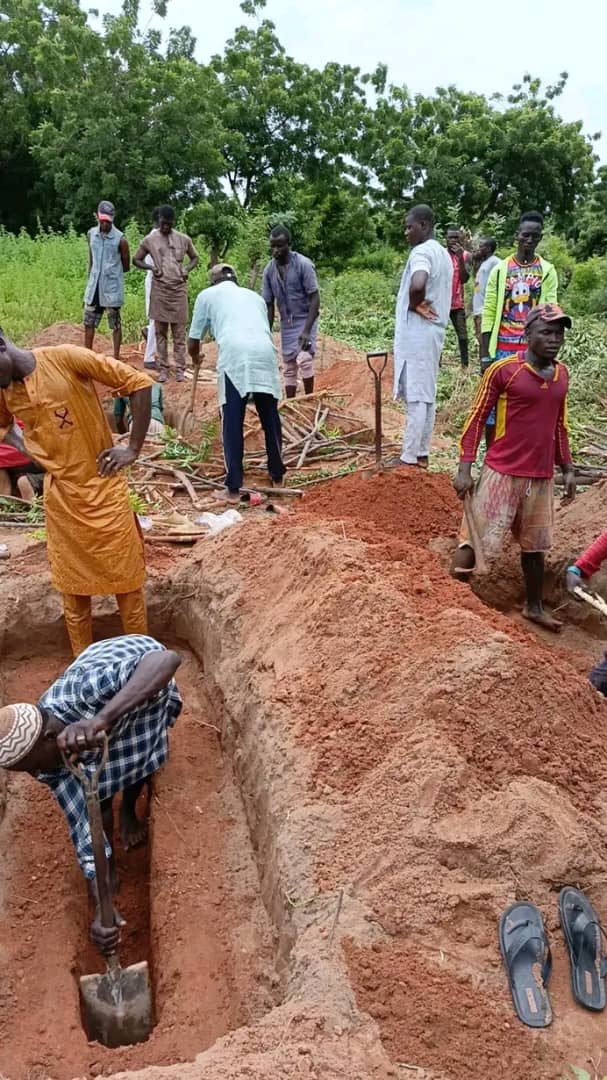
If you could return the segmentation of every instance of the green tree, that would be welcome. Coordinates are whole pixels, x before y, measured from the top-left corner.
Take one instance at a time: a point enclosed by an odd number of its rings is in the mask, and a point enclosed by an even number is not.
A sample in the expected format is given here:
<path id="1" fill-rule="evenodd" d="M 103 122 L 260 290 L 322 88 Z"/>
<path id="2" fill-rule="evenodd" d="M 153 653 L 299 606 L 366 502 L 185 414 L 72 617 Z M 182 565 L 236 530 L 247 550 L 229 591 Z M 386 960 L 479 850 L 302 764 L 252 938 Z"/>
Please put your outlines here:
<path id="1" fill-rule="evenodd" d="M 551 215 L 557 228 L 569 226 L 577 206 L 592 181 L 595 158 L 592 139 L 583 135 L 581 122 L 566 123 L 557 115 L 553 102 L 562 93 L 567 77 L 564 72 L 557 83 L 542 90 L 541 80 L 526 75 L 505 102 L 497 95 L 490 101 L 480 95 L 463 92 L 454 87 L 438 88 L 433 96 L 411 95 L 406 87 L 391 87 L 377 102 L 372 125 L 364 144 L 365 160 L 379 183 L 378 198 L 392 209 L 401 211 L 416 201 L 430 202 L 440 219 L 446 216 L 449 205 L 459 204 L 464 222 L 472 226 L 495 213 L 506 219 L 512 229 L 521 210 L 534 208 Z"/>

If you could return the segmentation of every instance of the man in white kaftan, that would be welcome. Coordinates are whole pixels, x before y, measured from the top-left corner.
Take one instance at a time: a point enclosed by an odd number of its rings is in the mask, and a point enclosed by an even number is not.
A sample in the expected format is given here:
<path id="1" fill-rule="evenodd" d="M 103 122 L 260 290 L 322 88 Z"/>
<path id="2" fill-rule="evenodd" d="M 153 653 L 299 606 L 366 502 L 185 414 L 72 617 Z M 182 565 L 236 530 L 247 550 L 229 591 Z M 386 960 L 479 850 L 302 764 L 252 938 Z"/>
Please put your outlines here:
<path id="1" fill-rule="evenodd" d="M 405 231 L 411 250 L 402 278 L 396 308 L 394 355 L 394 398 L 406 401 L 407 416 L 400 461 L 404 464 L 427 467 L 434 424 L 438 370 L 447 324 L 449 320 L 453 271 L 451 260 L 445 249 L 435 240 L 433 214 L 429 207 L 421 205 L 412 208 L 406 219 Z"/>

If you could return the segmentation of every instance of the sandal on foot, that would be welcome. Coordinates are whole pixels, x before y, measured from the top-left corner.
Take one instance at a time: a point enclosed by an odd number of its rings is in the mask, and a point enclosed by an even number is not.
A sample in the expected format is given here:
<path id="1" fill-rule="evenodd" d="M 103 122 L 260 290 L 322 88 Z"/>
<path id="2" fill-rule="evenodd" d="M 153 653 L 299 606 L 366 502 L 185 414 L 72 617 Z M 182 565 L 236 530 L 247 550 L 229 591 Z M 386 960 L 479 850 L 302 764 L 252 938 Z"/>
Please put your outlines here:
<path id="1" fill-rule="evenodd" d="M 594 1011 L 601 1011 L 605 1008 L 606 1002 L 604 979 L 607 972 L 607 959 L 601 956 L 601 935 L 606 936 L 595 910 L 589 900 L 580 890 L 570 887 L 566 887 L 561 890 L 558 902 L 560 924 L 566 940 L 570 956 L 572 988 L 573 994 L 579 1004 Z"/>
<path id="2" fill-rule="evenodd" d="M 522 901 L 510 906 L 501 916 L 499 927 L 500 947 L 507 973 L 515 1012 L 520 1020 L 529 1027 L 538 1028 L 547 1027 L 552 1021 L 552 1011 L 546 987 L 552 967 L 552 959 L 541 914 L 534 905 Z"/>

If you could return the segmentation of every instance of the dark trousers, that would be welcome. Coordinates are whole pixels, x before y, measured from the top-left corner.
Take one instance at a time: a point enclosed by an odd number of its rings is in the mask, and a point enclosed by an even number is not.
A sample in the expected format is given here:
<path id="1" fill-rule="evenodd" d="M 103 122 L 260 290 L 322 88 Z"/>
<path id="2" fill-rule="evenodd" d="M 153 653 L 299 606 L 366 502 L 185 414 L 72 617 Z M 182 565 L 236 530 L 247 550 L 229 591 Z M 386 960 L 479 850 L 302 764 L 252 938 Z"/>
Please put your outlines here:
<path id="1" fill-rule="evenodd" d="M 241 397 L 229 378 L 225 375 L 226 402 L 222 410 L 224 455 L 226 466 L 226 486 L 232 494 L 238 492 L 243 483 L 243 463 L 244 443 L 243 430 L 248 396 Z M 282 436 L 280 418 L 276 400 L 271 394 L 261 393 L 253 393 L 253 400 L 264 432 L 269 475 L 275 482 L 280 483 L 286 471 L 282 461 Z"/>
<path id="2" fill-rule="evenodd" d="M 458 339 L 458 343 L 460 355 L 460 359 L 462 366 L 468 366 L 469 361 L 467 325 L 465 310 L 460 308 L 450 310 L 450 318 Z"/>

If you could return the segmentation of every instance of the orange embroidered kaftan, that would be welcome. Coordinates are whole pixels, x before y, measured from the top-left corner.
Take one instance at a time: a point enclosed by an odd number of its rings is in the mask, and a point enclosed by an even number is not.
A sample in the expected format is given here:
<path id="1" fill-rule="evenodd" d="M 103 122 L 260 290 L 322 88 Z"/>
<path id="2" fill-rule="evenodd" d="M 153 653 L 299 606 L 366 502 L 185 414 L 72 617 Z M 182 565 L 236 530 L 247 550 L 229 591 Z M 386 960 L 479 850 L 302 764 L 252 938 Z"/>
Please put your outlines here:
<path id="1" fill-rule="evenodd" d="M 96 458 L 101 451 L 114 445 L 110 428 L 92 380 L 107 385 L 122 397 L 153 384 L 148 376 L 124 364 L 79 347 L 61 346 L 33 350 L 37 368 L 21 382 L 16 381 L 0 393 L 0 442 L 11 427 L 14 416 L 23 422 L 25 447 L 45 469 L 44 494 L 48 553 L 53 585 L 61 593 L 84 595 L 104 595 L 130 592 L 142 587 L 145 575 L 143 541 L 129 503 L 127 478 L 121 473 L 107 478 L 98 476 Z"/>

